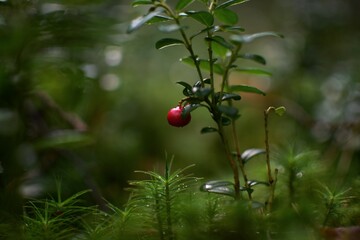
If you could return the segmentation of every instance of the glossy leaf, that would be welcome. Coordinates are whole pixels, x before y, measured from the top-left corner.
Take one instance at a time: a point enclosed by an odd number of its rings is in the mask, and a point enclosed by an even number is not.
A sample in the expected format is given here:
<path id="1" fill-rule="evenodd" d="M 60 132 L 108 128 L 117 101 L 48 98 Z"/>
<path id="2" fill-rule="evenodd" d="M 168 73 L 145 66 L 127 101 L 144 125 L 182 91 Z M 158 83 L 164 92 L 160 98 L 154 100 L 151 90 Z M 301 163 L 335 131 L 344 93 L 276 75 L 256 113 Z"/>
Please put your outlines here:
<path id="1" fill-rule="evenodd" d="M 241 100 L 241 96 L 237 94 L 233 93 L 224 93 L 221 100 L 223 101 L 232 99 L 233 100 Z"/>
<path id="2" fill-rule="evenodd" d="M 185 82 L 181 81 L 179 82 L 177 82 L 177 84 L 182 85 L 184 88 L 183 93 L 185 96 L 189 96 L 192 95 L 192 86 L 189 84 Z"/>
<path id="3" fill-rule="evenodd" d="M 219 180 L 215 180 L 213 181 L 209 181 L 203 184 L 200 188 L 201 191 L 206 192 L 214 193 L 235 197 L 234 184 L 228 181 Z"/>
<path id="4" fill-rule="evenodd" d="M 207 78 L 202 81 L 206 84 L 211 84 L 211 79 L 209 78 Z"/>
<path id="5" fill-rule="evenodd" d="M 204 11 L 189 11 L 185 13 L 187 14 L 187 15 L 197 21 L 209 27 L 210 26 L 214 23 L 214 19 L 212 15 L 208 12 Z"/>
<path id="6" fill-rule="evenodd" d="M 266 94 L 262 91 L 255 87 L 244 85 L 234 85 L 229 87 L 229 90 L 233 92 L 242 92 L 253 93 L 260 94 L 265 96 Z"/>
<path id="7" fill-rule="evenodd" d="M 192 86 L 186 82 L 180 81 L 179 82 L 175 82 L 180 85 L 181 85 L 187 89 L 192 90 Z"/>
<path id="8" fill-rule="evenodd" d="M 148 24 L 153 24 L 162 22 L 166 22 L 174 19 L 168 16 L 160 15 L 159 14 L 155 16 L 146 22 Z"/>
<path id="9" fill-rule="evenodd" d="M 127 33 L 131 33 L 133 32 L 142 26 L 150 20 L 162 12 L 161 10 L 157 11 L 152 11 L 147 14 L 143 16 L 141 16 L 131 21 L 131 22 L 127 30 Z"/>
<path id="10" fill-rule="evenodd" d="M 151 5 L 152 3 L 152 1 L 150 0 L 135 0 L 132 2 L 132 6 L 137 7 L 135 6 L 146 5 Z"/>
<path id="11" fill-rule="evenodd" d="M 210 133 L 216 132 L 219 131 L 215 128 L 211 127 L 205 127 L 201 129 L 201 134 Z"/>
<path id="12" fill-rule="evenodd" d="M 227 116 L 231 118 L 236 118 L 238 115 L 238 109 L 234 107 L 231 106 L 221 105 L 219 107 L 218 105 L 218 110 Z"/>
<path id="13" fill-rule="evenodd" d="M 234 35 L 230 36 L 231 41 L 235 42 L 236 43 L 248 43 L 253 41 L 259 38 L 266 37 L 270 36 L 283 38 L 283 35 L 273 32 L 262 32 L 253 34 L 245 35 Z"/>
<path id="14" fill-rule="evenodd" d="M 223 46 L 215 42 L 213 42 L 212 45 L 212 49 L 215 54 L 216 55 L 224 59 L 225 59 L 228 54 L 229 50 L 230 49 L 226 48 Z"/>
<path id="15" fill-rule="evenodd" d="M 229 117 L 223 117 L 222 115 L 221 120 L 221 122 L 223 126 L 227 126 L 231 124 L 231 119 L 227 118 Z"/>
<path id="16" fill-rule="evenodd" d="M 235 71 L 249 74 L 264 75 L 266 76 L 270 76 L 273 75 L 269 72 L 265 70 L 256 68 L 235 68 Z"/>
<path id="17" fill-rule="evenodd" d="M 212 89 L 210 88 L 194 87 L 192 91 L 193 91 L 196 96 L 202 99 L 203 99 L 208 96 L 209 96 L 212 91 Z"/>
<path id="18" fill-rule="evenodd" d="M 261 154 L 265 154 L 267 152 L 263 149 L 258 149 L 254 148 L 252 149 L 248 149 L 244 151 L 241 155 L 241 158 L 244 163 L 248 161 L 254 157 Z"/>
<path id="19" fill-rule="evenodd" d="M 235 32 L 233 33 L 241 32 L 245 31 L 245 29 L 239 26 L 232 26 L 224 25 L 226 26 L 221 26 L 221 29 L 226 32 Z"/>
<path id="20" fill-rule="evenodd" d="M 162 39 L 156 42 L 155 47 L 156 45 L 156 49 L 161 49 L 172 46 L 180 45 L 184 45 L 184 42 L 178 39 L 170 38 L 165 38 L 163 39 Z"/>
<path id="21" fill-rule="evenodd" d="M 244 53 L 246 54 L 242 54 L 237 57 L 240 58 L 254 61 L 255 62 L 265 65 L 266 65 L 266 59 L 261 56 L 256 54 Z"/>
<path id="22" fill-rule="evenodd" d="M 176 24 L 170 24 L 168 25 L 161 25 L 158 27 L 159 31 L 167 33 L 170 33 L 178 30 L 182 27 Z"/>
<path id="23" fill-rule="evenodd" d="M 201 59 L 198 60 L 201 69 L 209 72 L 210 70 L 210 64 L 208 60 L 203 60 Z M 218 64 L 213 64 L 213 69 L 214 73 L 221 75 L 222 75 L 224 71 L 222 67 Z M 183 58 L 179 60 L 183 62 L 185 63 L 195 67 L 195 64 L 192 58 L 190 57 L 186 57 L 188 58 Z"/>
<path id="24" fill-rule="evenodd" d="M 238 21 L 238 15 L 234 12 L 230 10 L 225 8 L 220 8 L 222 9 L 216 9 L 214 12 L 215 17 L 220 21 L 228 25 L 235 25 Z"/>
<path id="25" fill-rule="evenodd" d="M 233 47 L 233 45 L 232 45 L 223 38 L 224 37 L 219 36 L 215 36 L 211 38 L 206 38 L 207 41 L 211 41 L 217 43 L 225 48 L 229 49 L 230 51 Z"/>
<path id="26" fill-rule="evenodd" d="M 218 5 L 215 9 L 221 9 L 229 7 L 235 5 L 247 2 L 248 1 L 250 0 L 229 0 L 227 1 L 226 1 Z"/>
<path id="27" fill-rule="evenodd" d="M 187 104 L 183 109 L 182 113 L 182 117 L 183 117 L 187 116 L 190 112 L 196 109 L 201 105 L 199 104 Z"/>
<path id="28" fill-rule="evenodd" d="M 181 10 L 183 9 L 192 3 L 194 0 L 179 0 L 175 8 L 177 10 Z"/>
<path id="29" fill-rule="evenodd" d="M 258 185 L 262 185 L 269 186 L 269 183 L 267 182 L 254 180 L 250 180 L 247 182 L 249 187 L 252 187 Z"/>

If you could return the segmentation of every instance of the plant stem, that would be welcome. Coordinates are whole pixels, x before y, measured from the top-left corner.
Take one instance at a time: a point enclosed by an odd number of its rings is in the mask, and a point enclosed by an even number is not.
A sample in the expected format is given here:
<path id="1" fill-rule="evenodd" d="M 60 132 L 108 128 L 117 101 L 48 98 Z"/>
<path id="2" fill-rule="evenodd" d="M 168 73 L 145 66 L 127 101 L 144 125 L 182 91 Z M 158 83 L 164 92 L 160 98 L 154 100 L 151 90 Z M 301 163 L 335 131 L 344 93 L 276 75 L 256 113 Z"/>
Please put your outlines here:
<path id="1" fill-rule="evenodd" d="M 165 197 L 166 213 L 167 231 L 168 240 L 173 240 L 174 238 L 173 230 L 172 227 L 171 208 L 171 203 L 170 188 L 169 184 L 170 168 L 168 161 L 166 164 L 165 181 Z"/>
<path id="2" fill-rule="evenodd" d="M 158 230 L 160 238 L 160 240 L 165 240 L 165 238 L 163 228 L 163 224 L 161 216 L 161 211 L 159 195 L 158 190 L 156 185 L 155 187 L 155 209 L 156 217 L 158 225 Z"/>
<path id="3" fill-rule="evenodd" d="M 237 158 L 240 170 L 243 176 L 245 188 L 247 189 L 247 192 L 250 200 L 252 199 L 251 194 L 248 183 L 247 175 L 241 157 L 239 142 L 236 127 L 235 119 L 232 119 L 231 123 L 232 125 L 232 132 L 234 144 L 235 145 Z M 236 61 L 238 53 L 241 49 L 241 45 L 238 45 L 232 53 L 230 58 L 225 68 L 224 74 L 223 75 L 221 88 L 220 95 L 220 104 L 222 103 L 221 99 L 225 90 L 229 83 L 228 81 L 229 77 L 230 69 L 234 62 Z M 232 106 L 232 100 L 228 101 L 229 105 Z M 230 154 L 230 158 L 232 158 L 231 152 Z"/>
<path id="4" fill-rule="evenodd" d="M 224 130 L 222 125 L 221 122 L 218 122 L 218 131 L 223 145 L 225 150 L 225 153 L 229 162 L 233 172 L 234 184 L 235 195 L 235 199 L 240 199 L 240 188 L 239 173 L 238 168 L 236 162 L 233 158 L 230 150 L 228 142 L 224 135 Z"/>
<path id="5" fill-rule="evenodd" d="M 266 157 L 267 171 L 268 179 L 270 186 L 272 185 L 273 181 L 274 181 L 271 173 L 270 156 L 269 140 L 268 121 L 268 117 L 270 110 L 274 109 L 273 107 L 269 107 L 268 109 L 264 111 L 264 118 L 265 136 L 265 141 L 266 153 Z"/>
<path id="6" fill-rule="evenodd" d="M 264 111 L 264 119 L 265 137 L 266 157 L 267 173 L 268 177 L 268 181 L 270 189 L 270 194 L 269 198 L 267 202 L 267 206 L 268 212 L 270 212 L 272 207 L 273 202 L 275 195 L 275 189 L 277 178 L 278 173 L 278 169 L 275 169 L 275 181 L 272 175 L 271 169 L 270 158 L 269 136 L 268 123 L 268 117 L 271 110 L 275 110 L 275 108 L 273 107 L 269 107 L 268 109 Z"/>
<path id="7" fill-rule="evenodd" d="M 184 44 L 186 48 L 189 52 L 192 59 L 195 65 L 197 73 L 201 82 L 201 86 L 204 87 L 204 82 L 198 59 L 198 57 L 196 56 L 192 46 L 191 42 L 187 36 L 184 30 L 181 26 L 179 18 L 177 14 L 172 10 L 170 6 L 169 6 L 164 2 L 158 4 L 167 11 L 169 16 L 172 18 L 179 27 L 179 31 L 184 41 Z"/>
<path id="8" fill-rule="evenodd" d="M 253 200 L 252 199 L 250 188 L 248 184 L 248 180 L 247 176 L 243 162 L 241 158 L 241 156 L 238 139 L 236 127 L 236 125 L 234 121 L 232 121 L 232 131 L 235 144 L 236 152 L 236 154 L 240 170 L 243 176 L 244 184 L 248 194 L 249 200 Z"/>

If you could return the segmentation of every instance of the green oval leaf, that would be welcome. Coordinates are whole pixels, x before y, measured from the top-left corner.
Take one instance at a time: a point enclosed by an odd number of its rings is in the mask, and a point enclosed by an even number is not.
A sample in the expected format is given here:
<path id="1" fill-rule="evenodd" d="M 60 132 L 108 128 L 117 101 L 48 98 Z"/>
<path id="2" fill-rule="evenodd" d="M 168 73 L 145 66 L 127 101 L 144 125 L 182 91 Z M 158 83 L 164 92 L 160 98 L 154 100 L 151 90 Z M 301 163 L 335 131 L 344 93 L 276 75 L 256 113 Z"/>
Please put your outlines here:
<path id="1" fill-rule="evenodd" d="M 201 104 L 187 104 L 183 109 L 182 113 L 182 117 L 184 118 L 191 112 L 201 106 L 199 105 Z"/>
<path id="2" fill-rule="evenodd" d="M 227 32 L 231 32 L 236 33 L 245 31 L 245 29 L 239 26 L 233 26 L 223 25 L 225 26 L 221 26 L 219 27 L 223 30 L 221 31 Z"/>
<path id="3" fill-rule="evenodd" d="M 231 25 L 231 26 L 236 24 L 238 21 L 238 15 L 234 12 L 228 9 L 224 8 L 219 8 L 221 9 L 216 9 L 214 12 L 215 17 L 220 21 L 226 24 Z"/>
<path id="4" fill-rule="evenodd" d="M 212 90 L 211 88 L 194 87 L 193 87 L 192 91 L 193 91 L 196 96 L 202 99 L 203 99 L 211 94 Z"/>
<path id="5" fill-rule="evenodd" d="M 247 182 L 249 187 L 252 187 L 260 184 L 261 185 L 269 186 L 269 183 L 267 182 L 254 180 L 250 180 Z"/>
<path id="6" fill-rule="evenodd" d="M 152 3 L 152 1 L 150 0 L 135 0 L 132 2 L 132 6 L 134 7 L 142 5 L 151 5 Z"/>
<path id="7" fill-rule="evenodd" d="M 222 115 L 221 120 L 221 122 L 223 126 L 227 126 L 231 124 L 231 119 L 227 118 L 229 117 L 223 117 Z"/>
<path id="8" fill-rule="evenodd" d="M 161 25 L 158 27 L 159 31 L 166 33 L 170 33 L 178 30 L 182 27 L 176 24 L 170 24 L 168 25 Z"/>
<path id="9" fill-rule="evenodd" d="M 211 127 L 205 127 L 201 129 L 201 134 L 211 133 L 219 131 L 215 128 Z"/>
<path id="10" fill-rule="evenodd" d="M 244 43 L 248 43 L 253 41 L 259 38 L 266 37 L 270 36 L 283 38 L 283 35 L 273 32 L 259 32 L 261 33 L 257 33 L 248 35 L 234 35 L 230 36 L 230 40 L 235 43 L 240 43 L 240 44 Z"/>
<path id="11" fill-rule="evenodd" d="M 181 81 L 179 82 L 177 82 L 177 84 L 182 85 L 184 87 L 183 92 L 183 93 L 185 96 L 189 96 L 193 94 L 192 90 L 192 86 L 189 84 L 185 82 Z"/>
<path id="12" fill-rule="evenodd" d="M 141 16 L 131 21 L 131 22 L 127 30 L 127 33 L 131 33 L 133 32 L 142 26 L 150 20 L 162 12 L 162 10 L 157 10 L 159 11 L 152 11 L 147 14 L 143 16 Z"/>
<path id="13" fill-rule="evenodd" d="M 232 99 L 233 100 L 241 100 L 241 96 L 237 94 L 233 93 L 224 93 L 221 99 L 223 101 Z"/>
<path id="14" fill-rule="evenodd" d="M 180 10 L 181 10 L 191 4 L 194 0 L 179 0 L 175 8 L 175 9 L 179 11 Z"/>
<path id="15" fill-rule="evenodd" d="M 252 149 L 248 149 L 243 152 L 240 157 L 241 157 L 242 161 L 245 163 L 254 157 L 258 155 L 266 153 L 267 152 L 263 149 L 258 149 L 254 148 Z"/>
<path id="16" fill-rule="evenodd" d="M 266 65 L 266 61 L 265 58 L 259 55 L 255 54 L 245 53 L 246 54 L 242 54 L 237 57 L 240 58 L 248 60 L 251 60 L 258 63 L 265 65 Z"/>
<path id="17" fill-rule="evenodd" d="M 191 91 L 192 91 L 192 86 L 186 82 L 180 81 L 179 82 L 175 82 L 180 85 L 181 85 L 187 89 Z"/>
<path id="18" fill-rule="evenodd" d="M 271 73 L 270 72 L 263 69 L 255 68 L 235 68 L 234 70 L 238 72 L 240 72 L 250 74 L 263 75 L 267 76 L 271 76 L 273 74 Z"/>
<path id="19" fill-rule="evenodd" d="M 215 180 L 213 181 L 209 181 L 200 186 L 200 191 L 214 193 L 235 197 L 234 184 L 228 181 L 219 180 Z"/>
<path id="20" fill-rule="evenodd" d="M 155 45 L 156 49 L 161 49 L 172 46 L 180 45 L 184 45 L 184 42 L 178 39 L 170 38 L 165 38 L 163 39 L 162 39 L 158 41 L 157 41 Z"/>
<path id="21" fill-rule="evenodd" d="M 227 1 L 226 1 L 218 5 L 215 9 L 221 9 L 229 7 L 235 5 L 247 2 L 248 1 L 250 0 L 229 0 Z"/>
<path id="22" fill-rule="evenodd" d="M 225 40 L 223 37 L 219 36 L 215 36 L 211 38 L 204 38 L 208 41 L 211 41 L 217 43 L 225 48 L 229 49 L 229 50 L 233 49 L 233 45 Z"/>
<path id="23" fill-rule="evenodd" d="M 219 105 L 218 107 L 217 105 L 218 110 L 222 113 L 231 118 L 235 118 L 238 117 L 238 109 L 234 107 L 230 106 L 223 105 Z"/>
<path id="24" fill-rule="evenodd" d="M 200 23 L 205 25 L 209 27 L 209 26 L 213 25 L 214 21 L 213 15 L 208 12 L 204 11 L 189 11 L 185 13 L 187 14 L 187 15 Z"/>
<path id="25" fill-rule="evenodd" d="M 153 24 L 161 22 L 166 22 L 174 19 L 168 16 L 161 15 L 157 15 L 155 16 L 146 22 L 148 24 Z"/>
<path id="26" fill-rule="evenodd" d="M 257 88 L 251 86 L 243 85 L 234 85 L 229 87 L 229 90 L 233 92 L 244 92 L 260 94 L 265 96 L 266 94 L 262 91 Z"/>

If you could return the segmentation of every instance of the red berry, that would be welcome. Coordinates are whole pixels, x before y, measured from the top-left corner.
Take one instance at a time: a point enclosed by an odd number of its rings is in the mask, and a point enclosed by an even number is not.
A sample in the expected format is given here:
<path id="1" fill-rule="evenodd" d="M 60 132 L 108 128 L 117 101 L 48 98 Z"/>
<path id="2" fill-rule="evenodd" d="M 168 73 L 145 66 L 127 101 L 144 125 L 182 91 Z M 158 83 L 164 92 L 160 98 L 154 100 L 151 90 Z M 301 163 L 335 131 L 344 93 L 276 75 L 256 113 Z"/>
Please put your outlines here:
<path id="1" fill-rule="evenodd" d="M 167 119 L 169 124 L 176 127 L 183 127 L 187 125 L 191 120 L 191 116 L 189 112 L 184 118 L 182 115 L 183 108 L 179 106 L 176 107 L 171 109 L 170 109 L 167 115 Z"/>

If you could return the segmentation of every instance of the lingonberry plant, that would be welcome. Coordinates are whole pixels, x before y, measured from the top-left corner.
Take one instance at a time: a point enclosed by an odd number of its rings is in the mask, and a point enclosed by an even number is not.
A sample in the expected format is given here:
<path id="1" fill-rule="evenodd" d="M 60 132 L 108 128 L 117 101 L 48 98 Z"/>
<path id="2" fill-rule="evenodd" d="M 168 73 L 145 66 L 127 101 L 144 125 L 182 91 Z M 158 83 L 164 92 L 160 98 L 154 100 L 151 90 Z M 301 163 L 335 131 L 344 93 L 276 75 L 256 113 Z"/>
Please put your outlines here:
<path id="1" fill-rule="evenodd" d="M 266 150 L 260 149 L 249 149 L 241 152 L 236 122 L 240 116 L 239 111 L 234 102 L 241 100 L 240 92 L 245 92 L 266 95 L 263 91 L 255 87 L 246 85 L 231 85 L 229 79 L 232 72 L 240 72 L 249 74 L 272 75 L 267 71 L 261 68 L 249 68 L 238 65 L 238 59 L 250 60 L 260 64 L 266 64 L 265 58 L 259 55 L 241 51 L 243 45 L 260 38 L 269 36 L 282 37 L 279 33 L 271 32 L 263 32 L 251 34 L 244 34 L 244 28 L 237 25 L 238 19 L 237 13 L 231 9 L 235 6 L 248 1 L 245 0 L 229 0 L 225 1 L 213 0 L 180 0 L 173 6 L 165 0 L 134 0 L 132 6 L 148 6 L 148 12 L 132 21 L 128 29 L 129 34 L 146 24 L 159 24 L 159 30 L 166 33 L 179 32 L 179 38 L 163 38 L 157 41 L 155 45 L 158 50 L 173 46 L 182 46 L 189 54 L 179 60 L 195 68 L 198 77 L 190 83 L 183 81 L 178 82 L 183 88 L 183 98 L 179 101 L 178 106 L 170 110 L 167 117 L 170 125 L 180 127 L 187 125 L 190 121 L 190 113 L 200 107 L 206 108 L 214 121 L 215 125 L 211 127 L 207 126 L 201 129 L 201 133 L 211 133 L 215 132 L 219 135 L 224 148 L 227 160 L 231 166 L 234 182 L 224 181 L 209 181 L 200 188 L 204 191 L 218 193 L 232 196 L 236 199 L 242 198 L 242 191 L 246 192 L 250 201 L 255 203 L 252 198 L 253 186 L 263 184 L 270 187 L 273 194 L 275 179 L 270 168 L 268 138 L 266 134 Z M 267 152 L 268 181 L 257 181 L 249 179 L 245 168 L 245 163 L 255 156 Z M 270 107 L 265 113 L 265 127 L 267 135 L 267 117 L 270 111 L 281 112 L 285 109 Z M 195 49 L 193 42 L 200 38 L 204 39 L 203 49 Z M 200 6 L 196 5 L 196 10 L 189 9 L 196 1 Z M 206 55 L 199 55 L 205 49 Z M 244 180 L 240 184 L 240 174 Z M 194 32 L 193 26 L 198 27 Z M 266 202 L 271 203 L 271 198 Z"/>

